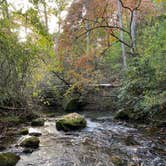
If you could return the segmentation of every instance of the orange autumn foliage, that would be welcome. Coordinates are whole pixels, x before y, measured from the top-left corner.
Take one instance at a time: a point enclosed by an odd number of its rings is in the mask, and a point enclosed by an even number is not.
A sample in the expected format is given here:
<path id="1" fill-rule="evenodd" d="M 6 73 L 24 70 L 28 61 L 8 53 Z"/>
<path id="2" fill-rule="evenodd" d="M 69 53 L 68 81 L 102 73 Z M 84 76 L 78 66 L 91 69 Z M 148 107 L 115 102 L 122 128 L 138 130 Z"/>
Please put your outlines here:
<path id="1" fill-rule="evenodd" d="M 91 29 L 92 28 L 97 26 L 101 26 L 109 24 L 114 26 L 114 25 L 118 26 L 119 22 L 117 15 L 117 0 L 92 0 L 88 1 L 82 0 L 77 0 L 72 3 L 68 11 L 68 14 L 64 22 L 63 27 L 63 32 L 60 37 L 59 46 L 59 50 L 58 56 L 60 61 L 62 62 L 63 68 L 66 72 L 66 78 L 73 80 L 69 82 L 79 82 L 79 85 L 82 84 L 88 83 L 92 81 L 97 81 L 102 80 L 102 76 L 101 71 L 96 68 L 96 63 L 100 62 L 101 56 L 101 52 L 113 43 L 117 41 L 117 39 L 110 35 L 119 31 L 119 29 L 113 28 L 105 29 L 101 29 L 94 31 L 90 32 L 89 37 L 90 43 L 89 47 L 89 51 L 86 51 L 86 26 L 87 20 Z M 138 22 L 143 20 L 145 16 L 154 14 L 154 6 L 151 0 L 142 0 L 137 12 L 137 20 Z M 122 0 L 125 6 L 129 7 L 131 10 L 137 6 L 139 0 Z M 123 9 L 124 19 L 125 23 L 129 21 L 129 10 Z M 78 38 L 76 37 L 83 33 L 85 33 L 84 37 Z"/>

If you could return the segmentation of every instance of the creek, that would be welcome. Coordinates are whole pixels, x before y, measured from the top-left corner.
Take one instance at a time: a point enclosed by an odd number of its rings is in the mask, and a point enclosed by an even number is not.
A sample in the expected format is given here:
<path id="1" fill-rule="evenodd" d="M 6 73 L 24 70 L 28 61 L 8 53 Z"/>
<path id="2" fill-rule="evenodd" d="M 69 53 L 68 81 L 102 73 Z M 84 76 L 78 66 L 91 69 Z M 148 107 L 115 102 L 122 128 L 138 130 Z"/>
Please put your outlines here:
<path id="1" fill-rule="evenodd" d="M 83 130 L 71 132 L 67 132 L 57 131 L 55 125 L 55 118 L 46 118 L 45 126 L 41 127 L 36 127 L 35 129 L 41 132 L 43 136 L 40 136 L 40 147 L 31 153 L 23 153 L 21 148 L 14 145 L 10 147 L 7 151 L 15 152 L 19 154 L 21 158 L 16 166 L 121 166 L 166 166 L 166 147 L 165 134 L 164 129 L 159 133 L 149 128 L 143 125 L 140 126 L 119 121 L 115 121 L 112 116 L 107 116 L 111 114 L 107 112 L 81 112 L 85 117 L 87 121 L 87 127 Z"/>

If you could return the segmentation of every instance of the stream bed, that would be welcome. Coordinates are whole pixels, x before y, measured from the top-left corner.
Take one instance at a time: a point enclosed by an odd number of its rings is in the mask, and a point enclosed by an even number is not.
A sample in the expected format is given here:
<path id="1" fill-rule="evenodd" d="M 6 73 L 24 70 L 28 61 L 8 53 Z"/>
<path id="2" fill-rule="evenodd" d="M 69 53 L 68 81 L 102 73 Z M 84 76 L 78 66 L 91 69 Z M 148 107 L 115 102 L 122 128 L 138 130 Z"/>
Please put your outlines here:
<path id="1" fill-rule="evenodd" d="M 72 132 L 67 132 L 57 131 L 55 125 L 55 118 L 46 118 L 45 126 L 41 127 L 34 128 L 42 133 L 40 137 L 40 147 L 31 153 L 23 153 L 21 148 L 14 145 L 10 147 L 7 151 L 15 152 L 19 154 L 21 158 L 16 166 L 166 166 L 166 151 L 165 128 L 162 128 L 160 133 L 157 133 L 151 129 L 146 129 L 144 125 L 137 127 L 135 125 L 113 120 L 112 116 L 107 116 L 111 113 L 105 112 L 83 112 L 82 114 L 84 115 L 87 121 L 87 127 L 83 130 Z"/>

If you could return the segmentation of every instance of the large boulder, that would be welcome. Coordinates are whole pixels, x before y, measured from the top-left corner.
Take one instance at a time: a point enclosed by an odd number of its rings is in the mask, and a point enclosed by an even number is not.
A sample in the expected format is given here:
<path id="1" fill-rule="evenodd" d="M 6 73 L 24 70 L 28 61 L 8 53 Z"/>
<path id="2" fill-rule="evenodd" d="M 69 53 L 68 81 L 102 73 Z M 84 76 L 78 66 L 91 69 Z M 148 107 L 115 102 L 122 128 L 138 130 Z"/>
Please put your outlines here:
<path id="1" fill-rule="evenodd" d="M 20 146 L 28 148 L 38 148 L 39 146 L 40 141 L 38 137 L 32 136 L 33 137 L 25 138 L 20 144 Z"/>
<path id="2" fill-rule="evenodd" d="M 66 115 L 61 118 L 58 121 L 57 119 L 56 126 L 57 130 L 61 130 L 65 131 L 76 130 L 81 129 L 86 127 L 86 119 L 85 121 L 84 117 L 77 113 L 73 113 Z"/>
<path id="3" fill-rule="evenodd" d="M 18 161 L 19 161 L 20 157 L 13 153 L 7 152 L 9 153 L 0 153 L 0 166 L 15 166 Z"/>
<path id="4" fill-rule="evenodd" d="M 32 119 L 31 126 L 44 126 L 44 119 L 34 119 L 33 121 Z"/>

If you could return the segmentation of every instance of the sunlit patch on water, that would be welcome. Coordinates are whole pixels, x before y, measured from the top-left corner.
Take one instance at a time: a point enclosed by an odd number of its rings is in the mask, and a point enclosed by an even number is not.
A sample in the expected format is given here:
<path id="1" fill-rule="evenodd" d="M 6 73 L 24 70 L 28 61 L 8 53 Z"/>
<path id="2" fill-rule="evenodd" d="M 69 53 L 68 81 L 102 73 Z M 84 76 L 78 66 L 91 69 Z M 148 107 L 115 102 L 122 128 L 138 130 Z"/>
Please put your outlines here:
<path id="1" fill-rule="evenodd" d="M 87 126 L 84 130 L 83 128 L 83 131 L 89 131 L 89 132 L 94 130 L 97 129 L 101 128 L 101 124 L 100 123 L 91 121 L 88 117 L 86 120 L 87 122 Z"/>

